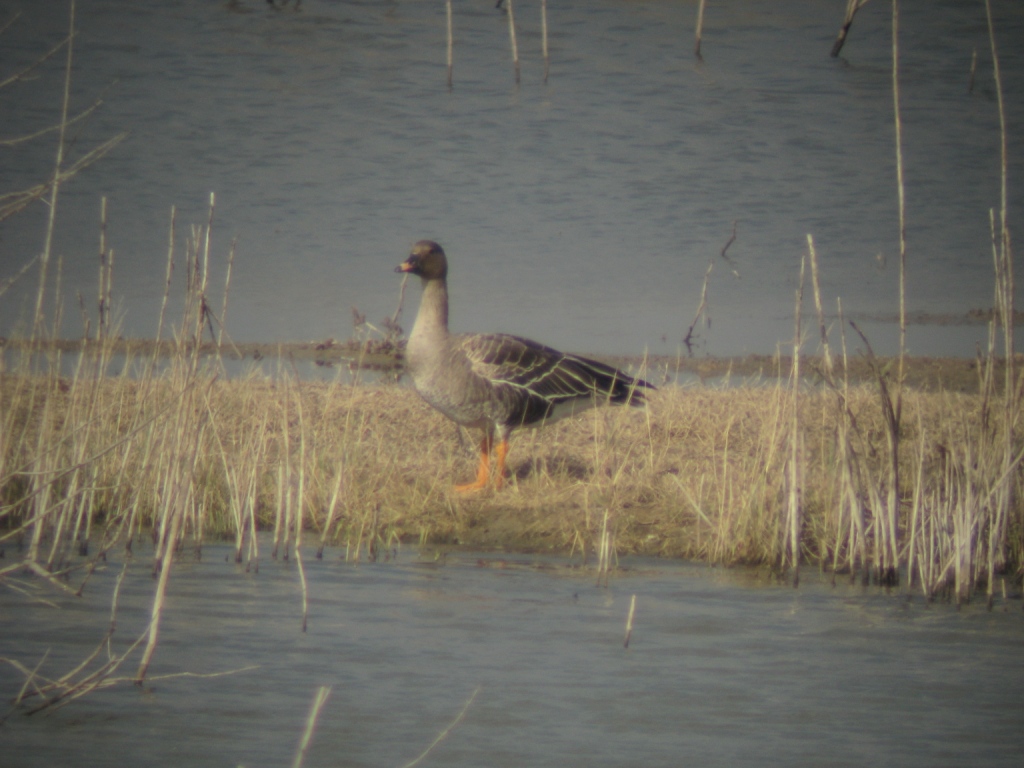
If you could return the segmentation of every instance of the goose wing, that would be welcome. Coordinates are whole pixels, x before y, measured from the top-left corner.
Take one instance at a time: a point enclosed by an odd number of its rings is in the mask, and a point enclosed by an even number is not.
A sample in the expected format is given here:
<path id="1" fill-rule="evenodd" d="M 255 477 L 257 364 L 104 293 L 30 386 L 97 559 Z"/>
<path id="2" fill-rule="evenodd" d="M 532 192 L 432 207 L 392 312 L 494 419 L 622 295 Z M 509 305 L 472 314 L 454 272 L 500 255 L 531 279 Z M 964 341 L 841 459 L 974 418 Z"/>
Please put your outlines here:
<path id="1" fill-rule="evenodd" d="M 474 334 L 456 337 L 457 342 L 475 374 L 489 381 L 504 399 L 515 399 L 519 402 L 520 417 L 527 423 L 536 419 L 552 416 L 555 407 L 581 399 L 606 398 L 613 403 L 641 404 L 644 398 L 640 388 L 652 386 L 646 382 L 632 377 L 608 365 L 575 355 L 566 354 L 528 339 L 504 334 Z"/>

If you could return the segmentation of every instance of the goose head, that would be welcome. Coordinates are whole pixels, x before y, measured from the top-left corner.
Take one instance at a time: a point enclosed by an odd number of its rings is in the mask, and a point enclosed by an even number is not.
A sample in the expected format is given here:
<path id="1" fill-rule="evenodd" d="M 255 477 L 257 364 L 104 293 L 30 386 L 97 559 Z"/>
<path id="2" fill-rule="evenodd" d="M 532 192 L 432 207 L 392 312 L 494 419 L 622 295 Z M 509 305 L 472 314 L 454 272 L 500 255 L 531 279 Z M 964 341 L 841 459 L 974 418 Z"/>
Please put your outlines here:
<path id="1" fill-rule="evenodd" d="M 395 269 L 396 272 L 402 272 L 420 276 L 424 281 L 435 280 L 442 280 L 446 278 L 448 266 L 444 251 L 438 243 L 428 240 L 421 240 L 414 245 L 410 254 L 406 260 Z"/>

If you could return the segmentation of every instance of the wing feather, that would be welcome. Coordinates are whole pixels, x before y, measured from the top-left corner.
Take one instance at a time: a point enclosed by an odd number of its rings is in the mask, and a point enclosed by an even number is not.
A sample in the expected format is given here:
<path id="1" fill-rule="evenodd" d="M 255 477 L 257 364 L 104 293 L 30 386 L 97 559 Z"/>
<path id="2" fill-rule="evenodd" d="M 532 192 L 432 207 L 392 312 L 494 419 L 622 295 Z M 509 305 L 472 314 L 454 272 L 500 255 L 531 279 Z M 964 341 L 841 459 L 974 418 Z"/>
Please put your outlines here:
<path id="1" fill-rule="evenodd" d="M 643 403 L 642 388 L 654 388 L 648 382 L 632 377 L 613 367 L 587 358 L 563 353 L 533 341 L 508 334 L 469 334 L 455 337 L 461 350 L 469 361 L 473 373 L 489 381 L 506 401 L 518 401 L 517 420 L 527 423 L 549 416 L 556 406 L 580 399 L 606 399 L 614 403 L 638 405 Z"/>

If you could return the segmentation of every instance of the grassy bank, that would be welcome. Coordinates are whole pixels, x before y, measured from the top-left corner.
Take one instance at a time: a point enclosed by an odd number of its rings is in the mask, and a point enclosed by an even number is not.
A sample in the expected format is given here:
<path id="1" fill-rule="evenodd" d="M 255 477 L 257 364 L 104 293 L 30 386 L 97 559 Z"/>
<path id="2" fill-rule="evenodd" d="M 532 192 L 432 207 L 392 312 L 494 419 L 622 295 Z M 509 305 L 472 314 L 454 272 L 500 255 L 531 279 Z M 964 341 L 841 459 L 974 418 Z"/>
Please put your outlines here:
<path id="1" fill-rule="evenodd" d="M 687 557 L 720 564 L 759 563 L 790 573 L 802 564 L 889 582 L 910 573 L 914 590 L 963 598 L 992 588 L 993 576 L 1017 577 L 1024 550 L 1024 510 L 1020 503 L 1019 440 L 1011 441 L 1001 397 L 905 389 L 898 445 L 899 503 L 889 512 L 891 438 L 876 384 L 791 389 L 787 384 L 730 387 L 664 386 L 651 396 L 648 409 L 598 409 L 572 420 L 516 435 L 510 460 L 512 478 L 505 490 L 464 498 L 450 493 L 451 485 L 474 473 L 474 436 L 464 435 L 404 386 L 299 381 L 292 373 L 228 380 L 194 354 L 183 352 L 160 374 L 113 378 L 102 374 L 109 357 L 83 356 L 73 377 L 11 372 L 0 379 L 0 530 L 9 556 L 1 574 L 29 567 L 46 576 L 82 568 L 111 547 L 129 547 L 142 534 L 157 541 L 157 566 L 179 546 L 198 547 L 211 538 L 232 538 L 239 561 L 255 563 L 267 556 L 290 556 L 298 539 L 313 537 L 351 559 L 379 557 L 402 542 L 428 542 L 488 548 Z M 273 551 L 259 551 L 253 531 L 273 531 Z"/>
<path id="2" fill-rule="evenodd" d="M 451 485 L 473 473 L 472 444 L 404 387 L 300 381 L 288 359 L 347 360 L 384 367 L 394 381 L 404 283 L 395 313 L 376 330 L 356 311 L 353 341 L 284 348 L 237 345 L 224 328 L 235 248 L 229 250 L 221 300 L 208 280 L 215 201 L 211 194 L 208 219 L 181 242 L 171 208 L 164 292 L 152 343 L 123 342 L 111 314 L 113 253 L 106 243 L 106 203 L 101 204 L 99 272 L 95 319 L 80 296 L 84 342 L 72 350 L 61 334 L 63 298 L 60 259 L 50 260 L 54 217 L 49 218 L 45 246 L 0 292 L 38 263 L 38 288 L 30 330 L 0 351 L 0 545 L 18 552 L 0 568 L 0 579 L 26 568 L 62 587 L 73 569 L 87 569 L 112 547 L 131 547 L 140 535 L 152 536 L 156 550 L 153 632 L 138 676 L 142 679 L 156 636 L 161 600 L 175 552 L 218 536 L 234 539 L 238 561 L 256 563 L 265 556 L 299 556 L 303 536 L 343 550 L 347 558 L 377 557 L 404 541 L 581 552 L 605 565 L 619 552 L 696 558 L 719 564 L 765 563 L 794 578 L 806 564 L 962 601 L 981 591 L 989 597 L 1007 575 L 1019 581 L 1024 554 L 1024 510 L 1020 501 L 1024 377 L 1015 354 L 1014 278 L 1008 221 L 1005 131 L 997 69 L 1000 123 L 1000 206 L 989 211 L 994 279 L 993 305 L 966 317 L 989 325 L 988 347 L 976 361 L 914 361 L 907 357 L 906 254 L 896 23 L 893 19 L 893 86 L 899 210 L 899 355 L 891 361 L 874 359 L 868 341 L 836 300 L 835 314 L 823 304 L 813 237 L 808 233 L 795 300 L 792 356 L 721 361 L 655 360 L 644 374 L 664 384 L 644 411 L 600 410 L 515 440 L 511 462 L 513 480 L 502 493 L 453 498 Z M 275 376 L 219 377 L 226 357 L 258 358 L 282 353 Z M 49 194 L 53 213 L 63 175 L 59 153 Z M 184 300 L 169 302 L 173 274 L 184 274 Z M 820 358 L 800 357 L 816 324 Z M 705 313 L 711 259 L 691 332 Z M 257 530 L 272 531 L 272 552 L 259 552 Z M 682 388 L 669 383 L 685 372 L 702 384 Z M 805 291 L 813 301 L 815 324 L 804 322 Z M 867 354 L 847 355 L 857 333 Z M 719 386 L 750 375 L 757 386 Z M 111 376 L 115 356 L 123 366 L 131 375 Z M 180 321 L 167 316 L 171 305 L 181 308 Z"/>

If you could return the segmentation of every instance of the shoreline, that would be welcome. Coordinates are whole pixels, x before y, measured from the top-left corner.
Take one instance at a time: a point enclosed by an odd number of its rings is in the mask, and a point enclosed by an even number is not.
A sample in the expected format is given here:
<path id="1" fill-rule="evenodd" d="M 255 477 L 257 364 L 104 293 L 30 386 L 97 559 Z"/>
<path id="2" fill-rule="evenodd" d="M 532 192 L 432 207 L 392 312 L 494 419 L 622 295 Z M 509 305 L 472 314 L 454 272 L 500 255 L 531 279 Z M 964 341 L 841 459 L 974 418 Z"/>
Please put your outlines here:
<path id="1" fill-rule="evenodd" d="M 451 488 L 472 474 L 478 461 L 475 440 L 392 378 L 355 385 L 333 380 L 303 380 L 284 367 L 280 376 L 224 376 L 218 363 L 198 366 L 194 356 L 173 357 L 165 371 L 143 363 L 138 376 L 102 374 L 111 358 L 102 350 L 72 376 L 14 371 L 0 376 L 0 433 L 7 439 L 0 460 L 0 541 L 17 542 L 17 561 L 8 566 L 52 575 L 69 566 L 91 532 L 104 531 L 93 560 L 144 532 L 166 532 L 160 547 L 202 546 L 204 540 L 234 540 L 236 562 L 259 562 L 258 532 L 273 532 L 271 558 L 304 540 L 345 549 L 345 560 L 382 557 L 399 541 L 495 552 L 584 552 L 604 562 L 623 554 L 689 559 L 722 565 L 766 565 L 797 576 L 800 566 L 859 574 L 891 587 L 903 572 L 929 596 L 991 594 L 1003 578 L 1019 584 L 1019 563 L 1024 562 L 1024 516 L 1017 492 L 1022 459 L 1017 388 L 1002 398 L 991 375 L 986 392 L 925 391 L 904 386 L 895 406 L 888 391 L 895 370 L 880 369 L 875 382 L 793 387 L 786 378 L 693 385 L 668 382 L 648 395 L 646 409 L 600 408 L 515 436 L 504 489 L 461 495 Z M 749 364 L 778 367 L 770 358 L 751 358 Z M 971 568 L 952 567 L 968 552 Z"/>
<path id="2" fill-rule="evenodd" d="M 327 368 L 343 365 L 356 369 L 401 374 L 404 365 L 403 358 L 404 343 L 378 339 L 338 341 L 327 339 L 322 341 L 292 342 L 226 342 L 219 346 L 212 341 L 199 344 L 199 355 L 237 361 L 255 361 L 279 359 L 310 363 Z M 690 377 L 702 384 L 720 383 L 726 385 L 771 382 L 789 378 L 792 367 L 792 355 L 750 354 L 730 357 L 661 355 L 635 356 L 579 353 L 606 363 L 640 373 L 657 385 Z M 979 385 L 979 357 L 906 356 L 905 361 L 906 386 L 924 391 L 977 392 Z M 41 351 L 56 351 L 64 353 L 104 352 L 108 355 L 170 358 L 193 348 L 174 341 L 119 337 L 112 339 L 56 339 L 35 343 Z M 871 357 L 860 353 L 847 357 L 844 370 L 841 359 L 835 361 L 836 369 L 854 384 L 877 381 L 878 372 L 891 372 L 898 358 L 894 356 Z M 820 383 L 823 360 L 821 355 L 801 355 L 801 378 L 811 384 Z M 29 340 L 0 337 L 0 352 L 26 350 L 30 345 Z M 1006 359 L 996 356 L 996 372 L 1001 376 Z"/>

